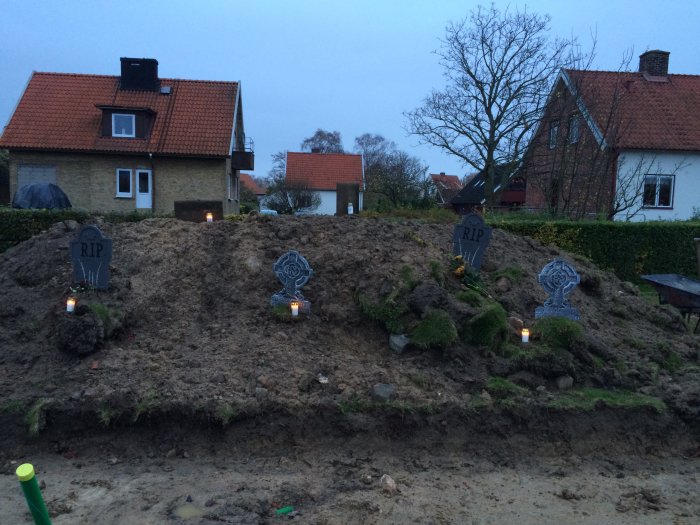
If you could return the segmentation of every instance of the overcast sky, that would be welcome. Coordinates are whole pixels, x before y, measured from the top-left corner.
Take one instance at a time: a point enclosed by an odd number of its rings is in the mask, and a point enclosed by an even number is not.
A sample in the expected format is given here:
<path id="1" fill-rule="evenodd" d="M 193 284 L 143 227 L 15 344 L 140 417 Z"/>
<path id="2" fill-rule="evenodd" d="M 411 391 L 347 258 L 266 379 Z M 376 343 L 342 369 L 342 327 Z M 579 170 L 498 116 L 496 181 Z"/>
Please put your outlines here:
<path id="1" fill-rule="evenodd" d="M 462 19 L 480 2 L 443 0 L 295 0 L 194 0 L 190 1 L 108 0 L 0 0 L 0 125 L 6 125 L 33 71 L 119 75 L 120 56 L 157 58 L 160 77 L 241 81 L 246 134 L 254 139 L 256 148 L 256 175 L 266 176 L 271 166 L 270 154 L 282 150 L 298 151 L 301 142 L 318 128 L 340 131 L 346 150 L 351 150 L 356 136 L 366 132 L 381 134 L 428 164 L 430 173 L 444 172 L 461 176 L 474 170 L 434 148 L 418 145 L 417 139 L 406 135 L 403 113 L 416 108 L 431 90 L 443 87 L 442 70 L 434 53 L 449 21 Z M 552 16 L 552 33 L 561 36 L 577 36 L 584 47 L 590 45 L 592 32 L 598 35 L 596 69 L 617 69 L 625 51 L 633 48 L 635 69 L 638 55 L 648 49 L 670 50 L 670 73 L 700 74 L 700 1 L 696 0 L 541 0 L 526 2 L 495 2 L 498 7 L 516 6 Z"/>

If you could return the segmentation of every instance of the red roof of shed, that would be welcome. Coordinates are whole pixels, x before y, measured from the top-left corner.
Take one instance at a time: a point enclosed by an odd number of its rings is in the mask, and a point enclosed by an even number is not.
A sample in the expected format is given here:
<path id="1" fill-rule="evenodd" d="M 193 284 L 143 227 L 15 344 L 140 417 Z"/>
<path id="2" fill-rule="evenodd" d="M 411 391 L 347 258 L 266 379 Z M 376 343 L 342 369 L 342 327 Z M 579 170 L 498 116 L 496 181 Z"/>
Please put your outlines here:
<path id="1" fill-rule="evenodd" d="M 171 93 L 166 95 L 156 91 L 119 90 L 119 76 L 108 76 L 35 72 L 0 140 L 0 147 L 12 149 L 53 150 L 118 153 L 150 153 L 164 155 L 222 157 L 229 156 L 235 107 L 239 87 L 237 82 L 160 79 L 161 86 L 171 86 Z M 102 110 L 95 105 L 150 109 L 156 114 L 150 136 L 145 139 L 101 137 Z"/>
<path id="2" fill-rule="evenodd" d="M 358 154 L 314 153 L 302 153 L 288 152 L 286 167 L 286 182 L 291 185 L 301 186 L 314 190 L 336 190 L 337 183 L 356 183 L 360 185 L 360 192 L 363 188 L 363 175 L 362 156 Z"/>

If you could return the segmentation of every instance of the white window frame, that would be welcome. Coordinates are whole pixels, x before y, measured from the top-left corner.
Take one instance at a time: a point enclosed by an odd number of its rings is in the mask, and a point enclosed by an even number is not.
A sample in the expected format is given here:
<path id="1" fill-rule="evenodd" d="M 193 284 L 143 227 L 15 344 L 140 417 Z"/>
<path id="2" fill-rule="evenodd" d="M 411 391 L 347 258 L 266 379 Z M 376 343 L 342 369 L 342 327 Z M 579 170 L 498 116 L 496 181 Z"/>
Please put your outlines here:
<path id="1" fill-rule="evenodd" d="M 648 209 L 653 208 L 672 209 L 673 207 L 675 188 L 675 175 L 655 174 L 646 174 L 644 180 L 644 186 L 646 186 L 647 180 L 651 178 L 655 178 L 655 197 L 654 204 L 645 204 L 642 202 L 643 207 Z M 671 179 L 670 197 L 670 201 L 668 205 L 663 205 L 659 204 L 659 196 L 661 179 Z M 642 201 L 644 198 L 644 190 L 642 196 Z"/>
<path id="2" fill-rule="evenodd" d="M 133 178 L 133 173 L 132 169 L 124 168 L 117 168 L 115 173 L 116 179 L 116 198 L 131 198 L 133 195 L 133 187 L 134 183 Z M 120 172 L 129 172 L 129 192 L 119 192 L 119 176 Z"/>
<path id="3" fill-rule="evenodd" d="M 560 123 L 558 120 L 550 121 L 549 135 L 549 139 L 548 144 L 549 149 L 555 149 L 557 146 Z"/>
<path id="4" fill-rule="evenodd" d="M 112 137 L 135 138 L 136 136 L 136 119 L 134 114 L 112 113 Z M 122 134 L 117 132 L 115 125 L 115 117 L 129 117 L 131 120 L 132 133 L 130 134 L 126 133 Z"/>

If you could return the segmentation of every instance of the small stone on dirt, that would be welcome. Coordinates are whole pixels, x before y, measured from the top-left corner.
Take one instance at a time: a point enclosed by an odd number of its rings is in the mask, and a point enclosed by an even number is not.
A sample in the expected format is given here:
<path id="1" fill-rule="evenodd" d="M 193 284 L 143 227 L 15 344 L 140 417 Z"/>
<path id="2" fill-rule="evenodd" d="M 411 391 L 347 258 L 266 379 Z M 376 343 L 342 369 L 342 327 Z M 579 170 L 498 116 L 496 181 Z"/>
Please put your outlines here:
<path id="1" fill-rule="evenodd" d="M 386 474 L 384 474 L 380 480 L 382 491 L 390 495 L 394 495 L 398 490 L 396 483 L 393 478 Z"/>
<path id="2" fill-rule="evenodd" d="M 375 384 L 372 391 L 372 397 L 375 401 L 382 402 L 386 402 L 395 399 L 397 396 L 396 388 L 394 385 L 383 383 Z"/>
<path id="3" fill-rule="evenodd" d="M 568 390 L 572 388 L 574 383 L 573 377 L 567 375 L 558 377 L 556 381 L 557 387 L 561 390 Z"/>
<path id="4" fill-rule="evenodd" d="M 405 350 L 407 346 L 410 342 L 410 339 L 406 335 L 402 334 L 391 334 L 389 340 L 390 347 L 393 352 L 397 354 L 402 354 Z"/>

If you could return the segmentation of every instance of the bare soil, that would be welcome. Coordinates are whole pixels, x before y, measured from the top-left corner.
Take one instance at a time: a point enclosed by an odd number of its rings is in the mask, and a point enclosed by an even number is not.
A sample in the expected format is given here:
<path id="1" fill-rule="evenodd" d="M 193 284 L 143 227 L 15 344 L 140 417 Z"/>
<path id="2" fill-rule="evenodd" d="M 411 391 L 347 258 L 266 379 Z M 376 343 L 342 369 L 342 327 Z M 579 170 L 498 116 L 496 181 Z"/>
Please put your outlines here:
<path id="1" fill-rule="evenodd" d="M 273 511 L 291 504 L 301 513 L 292 518 L 302 523 L 580 523 L 695 523 L 700 517 L 698 491 L 700 390 L 699 343 L 676 310 L 644 299 L 636 287 L 578 257 L 496 229 L 482 265 L 480 286 L 525 326 L 533 326 L 534 309 L 547 298 L 536 276 L 551 259 L 562 258 L 574 264 L 582 279 L 569 300 L 580 311 L 584 337 L 569 348 L 527 359 L 517 359 L 502 350 L 543 348 L 535 336 L 530 347 L 521 346 L 514 331 L 501 349 L 478 347 L 462 339 L 446 348 L 410 348 L 400 355 L 390 351 L 388 330 L 362 313 L 359 298 L 378 303 L 398 291 L 409 308 L 404 320 L 410 328 L 432 307 L 446 310 L 459 329 L 479 310 L 455 298 L 465 287 L 451 272 L 451 226 L 358 217 L 249 217 L 242 221 L 197 224 L 162 218 L 124 224 L 98 224 L 114 244 L 109 291 L 79 291 L 79 306 L 100 304 L 106 318 L 87 308 L 71 318 L 64 312 L 72 278 L 67 246 L 77 233 L 63 223 L 0 255 L 0 459 L 1 511 L 15 523 L 28 522 L 13 475 L 18 461 L 37 464 L 56 523 L 265 523 L 279 521 Z M 302 292 L 312 304 L 312 314 L 295 321 L 273 313 L 268 300 L 281 286 L 271 270 L 275 260 L 291 248 L 301 252 L 316 272 Z M 568 395 L 594 388 L 619 394 L 625 399 L 663 401 L 665 410 L 652 403 L 623 407 L 601 400 L 588 407 L 567 405 Z M 492 377 L 506 378 L 523 388 L 507 395 L 488 389 Z M 393 385 L 397 398 L 385 403 L 372 394 L 378 383 Z M 396 481 L 397 493 L 385 492 L 379 479 L 386 473 Z M 561 389 L 561 378 L 573 379 L 573 390 Z M 77 342 L 66 341 L 66 325 Z"/>

